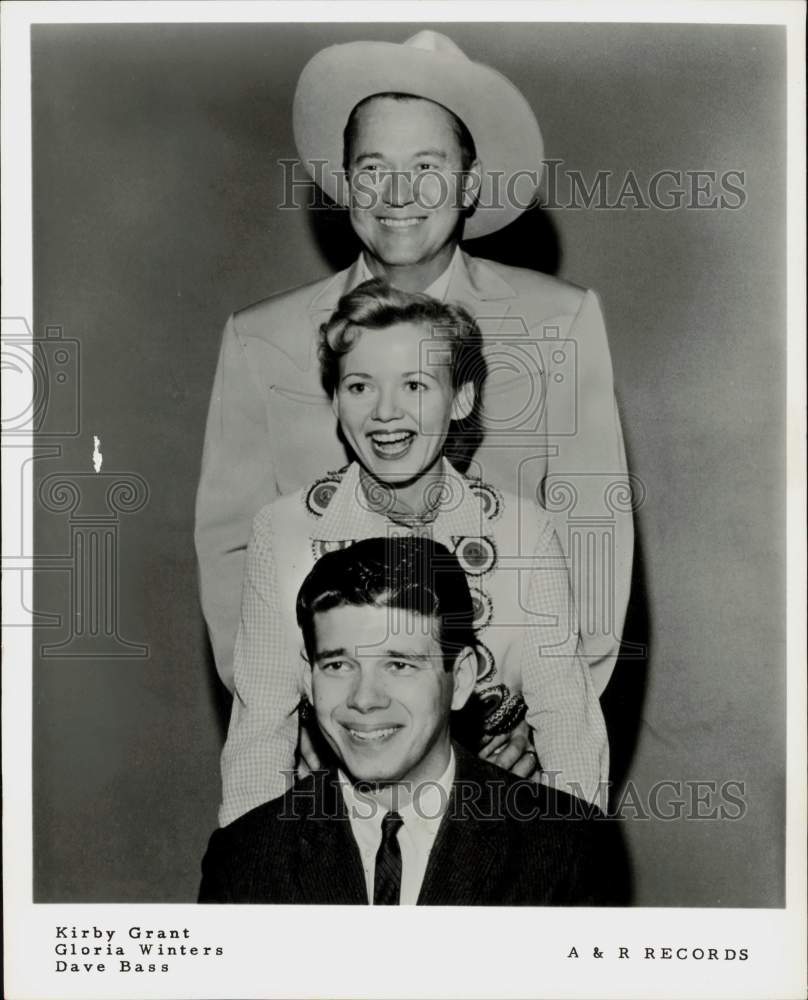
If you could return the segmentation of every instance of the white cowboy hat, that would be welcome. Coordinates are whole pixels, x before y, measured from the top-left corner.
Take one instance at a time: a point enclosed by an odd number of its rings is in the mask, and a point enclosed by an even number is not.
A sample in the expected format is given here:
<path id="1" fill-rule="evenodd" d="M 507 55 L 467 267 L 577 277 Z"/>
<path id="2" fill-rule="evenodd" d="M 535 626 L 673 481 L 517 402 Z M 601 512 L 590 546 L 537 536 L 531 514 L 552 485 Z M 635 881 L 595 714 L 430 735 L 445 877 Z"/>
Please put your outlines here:
<path id="1" fill-rule="evenodd" d="M 437 101 L 463 120 L 473 138 L 482 168 L 482 182 L 475 211 L 466 221 L 465 238 L 475 238 L 503 228 L 528 207 L 536 192 L 542 168 L 543 140 L 535 115 L 520 91 L 498 71 L 469 59 L 448 37 L 426 29 L 402 43 L 360 41 L 328 47 L 316 54 L 302 70 L 293 102 L 293 128 L 298 151 L 306 170 L 336 204 L 346 204 L 342 173 L 344 127 L 355 104 L 376 93 L 401 92 Z M 322 166 L 312 167 L 317 160 Z"/>

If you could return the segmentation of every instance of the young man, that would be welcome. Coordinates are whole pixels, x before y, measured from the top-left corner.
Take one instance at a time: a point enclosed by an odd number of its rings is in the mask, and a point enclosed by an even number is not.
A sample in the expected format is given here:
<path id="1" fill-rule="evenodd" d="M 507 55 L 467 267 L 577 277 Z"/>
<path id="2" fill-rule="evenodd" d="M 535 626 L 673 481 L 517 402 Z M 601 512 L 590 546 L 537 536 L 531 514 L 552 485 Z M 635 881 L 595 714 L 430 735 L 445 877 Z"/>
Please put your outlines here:
<path id="1" fill-rule="evenodd" d="M 302 161 L 329 196 L 348 206 L 351 222 L 365 249 L 352 267 L 332 277 L 274 297 L 235 314 L 227 323 L 211 400 L 197 503 L 196 537 L 202 600 L 219 674 L 232 691 L 233 659 L 246 547 L 253 517 L 265 504 L 344 464 L 346 456 L 316 366 L 316 334 L 343 294 L 371 276 L 385 277 L 395 286 L 464 305 L 477 320 L 485 337 L 489 369 L 485 398 L 485 440 L 473 457 L 472 473 L 528 500 L 575 497 L 587 533 L 580 550 L 603 553 L 603 565 L 574 567 L 573 584 L 582 626 L 583 649 L 598 694 L 603 690 L 615 662 L 630 583 L 633 531 L 630 511 L 603 498 L 627 497 L 627 477 L 623 442 L 613 394 L 611 360 L 596 296 L 552 277 L 477 259 L 460 252 L 459 239 L 485 235 L 507 225 L 527 206 L 538 185 L 543 149 L 538 123 L 522 94 L 500 73 L 468 59 L 447 37 L 425 30 L 404 43 L 359 42 L 323 49 L 303 70 L 294 100 L 294 131 Z M 563 546 L 575 549 L 574 524 L 560 525 Z M 593 521 L 607 524 L 606 535 L 593 539 Z"/>
<path id="2" fill-rule="evenodd" d="M 580 905 L 619 904 L 624 881 L 613 822 L 577 798 L 516 777 L 453 746 L 450 736 L 450 714 L 462 710 L 475 687 L 476 665 L 473 603 L 462 567 L 444 546 L 423 537 L 367 539 L 323 556 L 307 576 L 297 597 L 297 615 L 310 664 L 305 686 L 332 766 L 300 780 L 283 796 L 258 807 L 212 835 L 203 865 L 200 902 L 467 905 Z"/>

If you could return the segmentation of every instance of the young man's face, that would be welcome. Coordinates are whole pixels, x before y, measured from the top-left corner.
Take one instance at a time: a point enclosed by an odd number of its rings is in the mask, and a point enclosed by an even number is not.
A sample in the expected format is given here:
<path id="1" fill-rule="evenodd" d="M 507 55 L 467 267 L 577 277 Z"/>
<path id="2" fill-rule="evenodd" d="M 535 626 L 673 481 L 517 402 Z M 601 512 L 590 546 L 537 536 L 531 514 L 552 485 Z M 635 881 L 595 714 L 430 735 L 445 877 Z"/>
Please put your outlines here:
<path id="1" fill-rule="evenodd" d="M 463 183 L 460 146 L 448 113 L 436 103 L 421 99 L 402 100 L 380 97 L 371 101 L 359 111 L 348 167 L 351 192 L 350 216 L 353 227 L 371 257 L 384 266 L 400 268 L 434 262 L 442 269 L 450 262 L 463 204 Z"/>
<path id="2" fill-rule="evenodd" d="M 437 633 L 438 620 L 399 610 L 367 606 L 342 606 L 314 615 L 315 650 L 307 684 L 320 729 L 352 780 L 379 783 L 437 781 L 448 764 L 450 751 L 449 718 L 451 709 L 462 707 L 474 686 L 474 653 L 468 649 L 457 658 L 453 670 L 446 671 Z"/>
<path id="3" fill-rule="evenodd" d="M 340 360 L 340 380 L 334 399 L 334 409 L 344 434 L 361 464 L 379 481 L 400 488 L 412 483 L 434 467 L 442 452 L 451 420 L 466 417 L 471 408 L 468 392 L 455 393 L 452 387 L 449 344 L 433 339 L 429 330 L 415 324 L 399 323 L 382 330 L 361 330 L 354 345 Z"/>

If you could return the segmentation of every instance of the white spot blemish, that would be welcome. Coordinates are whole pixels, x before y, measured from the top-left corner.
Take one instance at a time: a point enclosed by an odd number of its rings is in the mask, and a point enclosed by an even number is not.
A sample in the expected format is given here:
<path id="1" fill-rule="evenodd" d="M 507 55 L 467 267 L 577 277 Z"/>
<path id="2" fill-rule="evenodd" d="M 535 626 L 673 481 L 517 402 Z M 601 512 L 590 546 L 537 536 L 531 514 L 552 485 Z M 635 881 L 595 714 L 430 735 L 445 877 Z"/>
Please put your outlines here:
<path id="1" fill-rule="evenodd" d="M 101 443 L 99 437 L 94 435 L 93 439 L 94 443 L 94 448 L 92 456 L 93 467 L 95 472 L 100 473 L 103 461 L 103 456 L 100 450 L 100 445 Z"/>

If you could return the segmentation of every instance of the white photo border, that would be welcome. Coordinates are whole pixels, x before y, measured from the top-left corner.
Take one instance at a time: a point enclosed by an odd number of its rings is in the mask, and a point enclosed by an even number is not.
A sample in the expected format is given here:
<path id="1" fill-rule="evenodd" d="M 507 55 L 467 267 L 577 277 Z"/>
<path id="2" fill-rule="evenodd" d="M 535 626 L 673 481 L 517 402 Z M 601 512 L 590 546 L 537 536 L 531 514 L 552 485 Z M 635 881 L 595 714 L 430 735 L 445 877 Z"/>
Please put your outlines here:
<path id="1" fill-rule="evenodd" d="M 787 904 L 784 910 L 639 909 L 618 910 L 402 909 L 380 914 L 370 908 L 312 907 L 231 907 L 227 909 L 179 905 L 57 905 L 32 903 L 31 632 L 4 628 L 3 739 L 4 870 L 6 995 L 11 998 L 282 997 L 596 997 L 801 997 L 805 994 L 806 768 L 805 605 L 805 87 L 804 6 L 792 3 L 498 3 L 190 3 L 21 3 L 5 3 L 2 12 L 2 197 L 5 235 L 2 252 L 3 317 L 32 318 L 30 26 L 35 23 L 77 22 L 304 21 L 565 21 L 783 24 L 787 29 L 788 65 L 788 453 L 788 637 Z M 194 943 L 225 949 L 217 963 L 184 963 L 164 975 L 88 974 L 67 979 L 52 972 L 53 927 L 71 925 L 116 929 L 123 938 L 133 927 L 188 928 Z M 32 553 L 30 463 L 25 466 L 24 490 L 3 461 L 3 553 Z M 724 962 L 705 973 L 706 963 L 620 961 L 617 949 L 651 945 L 692 948 L 749 948 L 747 962 Z M 7 588 L 20 579 L 9 573 L 3 579 L 5 607 L 12 601 Z M 25 388 L 18 377 L 11 388 L 24 396 L 13 404 L 23 409 Z M 25 605 L 31 607 L 30 574 L 25 574 Z M 15 444 L 30 449 L 33 440 L 18 437 Z M 580 959 L 567 958 L 574 945 Z"/>

